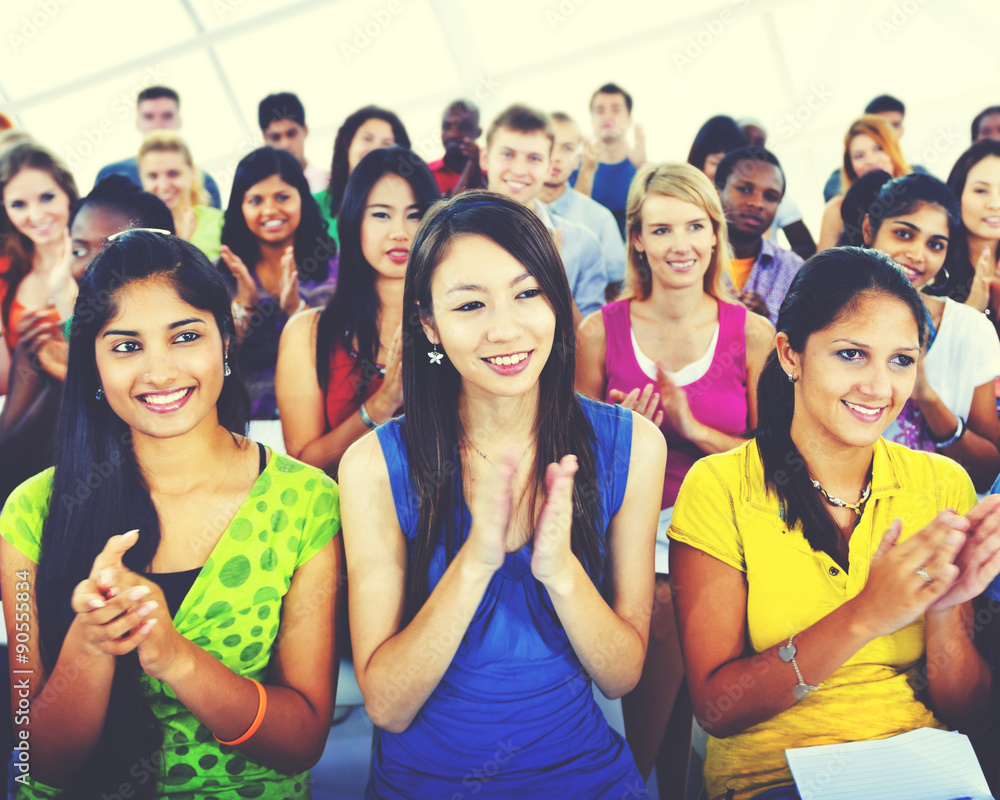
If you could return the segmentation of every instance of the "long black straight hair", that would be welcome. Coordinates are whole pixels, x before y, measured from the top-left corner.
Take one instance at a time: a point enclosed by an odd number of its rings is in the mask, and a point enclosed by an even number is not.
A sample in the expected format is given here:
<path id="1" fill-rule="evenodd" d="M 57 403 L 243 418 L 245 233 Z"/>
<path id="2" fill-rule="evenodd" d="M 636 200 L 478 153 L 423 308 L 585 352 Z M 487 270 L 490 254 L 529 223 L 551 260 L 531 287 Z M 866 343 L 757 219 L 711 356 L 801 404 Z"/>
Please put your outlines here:
<path id="1" fill-rule="evenodd" d="M 335 219 L 339 216 L 351 170 L 349 163 L 349 150 L 357 132 L 369 119 L 379 119 L 389 124 L 393 134 L 395 145 L 408 149 L 412 146 L 408 134 L 400 118 L 393 112 L 374 105 L 368 105 L 354 112 L 344 120 L 335 137 L 331 165 L 331 177 L 328 189 L 328 202 L 327 211 L 330 217 Z"/>
<path id="2" fill-rule="evenodd" d="M 975 261 L 979 259 L 979 254 L 970 253 L 966 227 L 963 220 L 961 231 L 962 235 L 957 237 L 956 247 L 951 248 L 946 264 L 950 274 L 950 278 L 945 288 L 947 296 L 959 302 L 964 302 L 970 293 L 975 277 Z M 988 139 L 974 143 L 960 155 L 948 176 L 947 184 L 957 200 L 961 203 L 970 170 L 987 157 L 1000 157 L 1000 142 Z M 997 252 L 992 253 L 993 261 L 1000 264 L 1000 248 L 996 248 Z"/>
<path id="3" fill-rule="evenodd" d="M 357 355 L 374 365 L 380 346 L 380 339 L 377 324 L 380 302 L 375 288 L 377 273 L 363 256 L 361 231 L 370 192 L 385 175 L 396 175 L 407 181 L 413 193 L 416 205 L 422 214 L 441 197 L 436 181 L 428 166 L 418 155 L 401 146 L 373 150 L 361 160 L 349 179 L 341 213 L 337 220 L 341 250 L 335 294 L 321 313 L 317 328 L 317 347 L 316 368 L 319 385 L 325 389 L 329 375 L 329 355 L 338 345 L 350 352 L 357 341 Z M 365 383 L 359 383 L 357 394 L 363 396 Z"/>
<path id="4" fill-rule="evenodd" d="M 411 566 L 407 573 L 406 615 L 409 620 L 429 596 L 429 571 L 433 555 L 443 538 L 446 558 L 450 564 L 461 543 L 453 512 L 462 499 L 462 447 L 464 432 L 459 411 L 461 376 L 446 356 L 441 365 L 431 365 L 426 354 L 432 348 L 420 321 L 432 319 L 431 281 L 438 265 L 447 257 L 452 243 L 460 237 L 486 237 L 508 252 L 537 280 L 555 315 L 554 345 L 540 375 L 538 407 L 534 421 L 536 456 L 527 494 L 531 498 L 530 519 L 535 520 L 535 502 L 542 490 L 546 466 L 568 454 L 575 454 L 580 462 L 573 489 L 572 549 L 599 588 L 603 588 L 604 568 L 603 532 L 598 529 L 600 505 L 594 450 L 594 433 L 575 392 L 575 343 L 571 296 L 567 277 L 551 235 L 532 211 L 502 195 L 483 190 L 466 192 L 433 207 L 424 219 L 413 241 L 404 288 L 402 372 L 406 411 L 403 431 L 408 453 L 410 473 L 419 496 L 418 527 Z"/>
<path id="5" fill-rule="evenodd" d="M 232 432 L 246 433 L 249 416 L 249 395 L 238 374 L 239 364 L 228 292 L 216 270 L 200 250 L 177 237 L 137 230 L 121 234 L 94 259 L 80 283 L 72 324 L 68 367 L 56 438 L 54 479 L 48 517 L 44 527 L 36 579 L 41 658 L 48 674 L 52 672 L 75 614 L 69 601 L 76 584 L 88 578 L 91 566 L 110 536 L 139 528 L 140 539 L 123 557 L 124 566 L 137 573 L 146 572 L 160 544 L 160 522 L 132 446 L 130 429 L 96 393 L 101 384 L 94 353 L 98 333 L 117 313 L 123 294 L 131 284 L 151 280 L 163 281 L 165 291 L 174 290 L 183 302 L 213 315 L 224 341 L 228 341 L 231 375 L 225 379 L 216 405 L 220 424 Z M 153 757 L 163 741 L 159 725 L 140 689 L 141 668 L 135 652 L 118 658 L 104 728 L 97 747 L 62 796 L 87 799 L 116 793 L 123 784 L 132 784 L 137 797 L 155 797 L 156 781 L 137 785 L 129 771 L 134 764 Z"/>
<path id="6" fill-rule="evenodd" d="M 324 281 L 329 273 L 329 261 L 337 252 L 336 244 L 329 235 L 318 204 L 312 196 L 300 165 L 290 153 L 270 147 L 262 147 L 246 155 L 238 164 L 235 172 L 228 205 L 225 212 L 221 243 L 228 246 L 241 258 L 252 274 L 261 256 L 260 242 L 247 225 L 243 209 L 244 195 L 256 184 L 274 175 L 298 191 L 301 201 L 301 218 L 294 235 L 294 255 L 300 281 Z"/>
<path id="7" fill-rule="evenodd" d="M 790 347 L 797 353 L 803 353 L 810 335 L 827 328 L 852 312 L 863 296 L 884 296 L 901 300 L 913 314 L 921 347 L 926 342 L 928 331 L 923 302 L 907 278 L 889 257 L 880 251 L 841 246 L 823 251 L 810 258 L 794 278 L 779 312 L 776 329 L 787 336 Z M 754 434 L 763 465 L 766 483 L 777 495 L 784 508 L 786 525 L 790 528 L 801 520 L 804 535 L 813 550 L 826 552 L 839 563 L 846 564 L 846 552 L 840 532 L 824 500 L 812 484 L 805 462 L 791 438 L 791 428 L 795 403 L 795 388 L 779 363 L 776 350 L 772 350 L 766 362 L 757 386 L 758 424 Z"/>

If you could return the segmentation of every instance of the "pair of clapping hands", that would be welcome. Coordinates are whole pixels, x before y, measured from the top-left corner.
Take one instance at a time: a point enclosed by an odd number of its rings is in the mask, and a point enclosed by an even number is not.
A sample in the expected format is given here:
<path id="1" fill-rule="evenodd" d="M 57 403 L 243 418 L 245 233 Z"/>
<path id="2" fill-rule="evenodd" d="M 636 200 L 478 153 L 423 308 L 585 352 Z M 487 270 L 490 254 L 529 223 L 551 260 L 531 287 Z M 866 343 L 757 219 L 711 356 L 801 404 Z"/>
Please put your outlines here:
<path id="1" fill-rule="evenodd" d="M 221 245 L 220 256 L 235 278 L 237 286 L 236 300 L 247 309 L 255 309 L 259 307 L 259 293 L 255 282 L 243 260 L 226 245 Z M 298 270 L 295 260 L 293 245 L 289 245 L 282 254 L 278 304 L 289 317 L 302 307 L 302 302 L 299 295 Z"/>
<path id="2" fill-rule="evenodd" d="M 578 561 L 572 551 L 571 540 L 574 477 L 578 469 L 577 456 L 567 454 L 557 463 L 549 463 L 545 476 L 545 502 L 533 535 L 531 569 L 533 576 L 550 590 L 562 590 L 572 579 L 571 570 Z M 473 523 L 466 544 L 474 563 L 484 568 L 491 574 L 503 565 L 506 555 L 508 530 L 513 516 L 514 482 L 521 458 L 516 448 L 509 446 L 502 451 L 498 462 L 478 484 L 471 510 Z M 527 486 L 533 485 L 529 477 Z"/>
<path id="3" fill-rule="evenodd" d="M 78 584 L 72 595 L 71 604 L 77 616 L 74 624 L 78 626 L 88 649 L 96 655 L 120 656 L 136 650 L 145 673 L 161 680 L 177 653 L 177 632 L 173 625 L 162 590 L 157 584 L 126 568 L 122 562 L 123 555 L 138 541 L 139 532 L 134 530 L 110 538 L 101 553 L 95 558 L 89 578 Z"/>
<path id="4" fill-rule="evenodd" d="M 684 389 L 673 382 L 661 367 L 657 366 L 657 383 L 650 382 L 642 389 L 637 388 L 628 393 L 613 388 L 609 394 L 611 401 L 627 409 L 635 411 L 653 422 L 656 427 L 660 427 L 665 416 L 677 433 L 688 439 L 694 438 L 694 432 L 698 424 L 692 412 Z"/>
<path id="5" fill-rule="evenodd" d="M 939 512 L 929 524 L 899 544 L 901 524 L 898 518 L 884 535 L 871 564 L 868 580 L 857 600 L 865 610 L 864 616 L 877 636 L 891 633 L 909 624 L 924 614 L 948 612 L 980 595 L 1000 571 L 1000 495 L 986 497 L 963 517 L 950 510 Z"/>

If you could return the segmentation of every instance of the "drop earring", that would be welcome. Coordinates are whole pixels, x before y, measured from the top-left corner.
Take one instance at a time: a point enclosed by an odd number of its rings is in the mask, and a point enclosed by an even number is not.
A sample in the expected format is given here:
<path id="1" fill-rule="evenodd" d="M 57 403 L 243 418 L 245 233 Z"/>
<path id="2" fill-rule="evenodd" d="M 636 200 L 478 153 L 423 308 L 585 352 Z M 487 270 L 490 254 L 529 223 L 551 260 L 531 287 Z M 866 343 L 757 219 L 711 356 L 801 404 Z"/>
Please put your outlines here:
<path id="1" fill-rule="evenodd" d="M 98 402 L 99 401 L 103 399 L 104 395 L 102 387 L 98 387 L 98 388 L 95 393 L 95 398 Z"/>
<path id="2" fill-rule="evenodd" d="M 441 365 L 442 363 L 443 353 L 438 351 L 438 347 L 437 343 L 432 343 L 432 350 L 427 353 L 431 365 Z"/>
<path id="3" fill-rule="evenodd" d="M 228 354 L 224 358 L 224 377 L 229 377 L 232 372 L 228 362 Z"/>

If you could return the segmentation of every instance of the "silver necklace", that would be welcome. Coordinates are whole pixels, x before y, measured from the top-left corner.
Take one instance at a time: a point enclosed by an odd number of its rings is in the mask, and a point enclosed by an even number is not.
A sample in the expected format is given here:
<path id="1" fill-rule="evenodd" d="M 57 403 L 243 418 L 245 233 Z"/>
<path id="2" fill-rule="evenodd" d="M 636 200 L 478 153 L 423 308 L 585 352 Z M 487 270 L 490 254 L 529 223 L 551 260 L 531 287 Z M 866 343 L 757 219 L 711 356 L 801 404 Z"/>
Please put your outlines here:
<path id="1" fill-rule="evenodd" d="M 827 491 L 823 489 L 819 482 L 815 480 L 811 480 L 814 487 L 818 490 L 828 503 L 834 506 L 850 509 L 860 516 L 862 514 L 861 507 L 867 500 L 871 492 L 871 483 L 870 481 L 861 494 L 859 501 L 853 504 L 844 501 L 836 497 L 830 495 Z"/>

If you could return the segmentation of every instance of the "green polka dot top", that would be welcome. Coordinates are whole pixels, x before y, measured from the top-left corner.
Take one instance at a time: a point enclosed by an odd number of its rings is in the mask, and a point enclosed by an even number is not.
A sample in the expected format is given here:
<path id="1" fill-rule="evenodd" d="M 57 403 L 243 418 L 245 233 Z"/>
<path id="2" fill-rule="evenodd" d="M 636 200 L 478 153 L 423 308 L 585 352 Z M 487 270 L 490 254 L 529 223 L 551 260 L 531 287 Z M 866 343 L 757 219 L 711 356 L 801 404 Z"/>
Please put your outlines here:
<path id="1" fill-rule="evenodd" d="M 292 575 L 340 531 L 338 486 L 321 471 L 280 454 L 274 454 L 213 550 L 173 619 L 177 630 L 242 676 L 266 682 L 266 670 L 278 630 L 283 597 L 289 589 Z M 143 690 L 163 728 L 163 753 L 159 795 L 176 800 L 183 798 L 310 798 L 308 772 L 290 776 L 261 765 L 242 755 L 236 748 L 219 744 L 210 732 L 181 704 L 168 685 L 143 675 Z M 39 558 L 41 533 L 47 516 L 52 487 L 52 468 L 23 483 L 11 494 L 0 516 L 0 535 L 36 564 Z M 18 798 L 56 798 L 59 791 L 35 781 L 19 793 Z"/>

